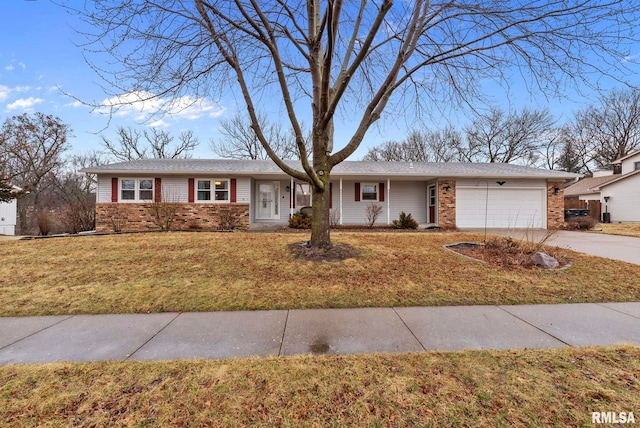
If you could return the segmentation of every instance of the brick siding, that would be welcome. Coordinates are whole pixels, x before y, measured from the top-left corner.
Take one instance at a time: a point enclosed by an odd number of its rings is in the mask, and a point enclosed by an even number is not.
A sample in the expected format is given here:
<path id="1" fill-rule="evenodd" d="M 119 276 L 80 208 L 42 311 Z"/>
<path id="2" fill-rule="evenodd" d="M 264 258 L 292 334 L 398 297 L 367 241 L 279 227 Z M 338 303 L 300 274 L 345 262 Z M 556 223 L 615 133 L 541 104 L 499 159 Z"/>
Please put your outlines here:
<path id="1" fill-rule="evenodd" d="M 547 229 L 559 229 L 564 223 L 564 182 L 547 182 Z M 555 193 L 555 189 L 558 189 L 557 194 Z"/>
<path id="2" fill-rule="evenodd" d="M 438 225 L 443 229 L 456 229 L 456 182 L 453 180 L 439 180 L 437 185 L 438 197 Z M 449 186 L 449 191 L 444 189 Z"/>
<path id="3" fill-rule="evenodd" d="M 235 228 L 245 230 L 249 228 L 250 209 L 248 204 L 191 204 L 182 203 L 178 204 L 164 204 L 171 205 L 173 221 L 170 230 L 215 230 Z M 155 204 L 151 203 L 97 203 L 96 208 L 96 232 L 162 230 L 154 214 L 164 203 Z"/>

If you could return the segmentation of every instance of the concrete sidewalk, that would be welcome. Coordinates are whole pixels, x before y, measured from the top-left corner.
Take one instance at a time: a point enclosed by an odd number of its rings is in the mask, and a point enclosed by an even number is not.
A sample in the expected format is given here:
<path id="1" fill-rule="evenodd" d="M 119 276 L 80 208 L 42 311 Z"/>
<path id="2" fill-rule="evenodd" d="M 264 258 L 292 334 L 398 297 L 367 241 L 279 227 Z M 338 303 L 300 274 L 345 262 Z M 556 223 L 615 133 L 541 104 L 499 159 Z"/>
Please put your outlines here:
<path id="1" fill-rule="evenodd" d="M 95 315 L 0 318 L 0 364 L 57 362 L 68 361 L 214 359 L 256 356 L 288 356 L 302 354 L 338 354 L 419 352 L 434 350 L 551 348 L 570 346 L 613 345 L 623 343 L 640 345 L 640 302 L 632 303 L 497 306 L 426 307 L 295 310 L 117 315 Z"/>

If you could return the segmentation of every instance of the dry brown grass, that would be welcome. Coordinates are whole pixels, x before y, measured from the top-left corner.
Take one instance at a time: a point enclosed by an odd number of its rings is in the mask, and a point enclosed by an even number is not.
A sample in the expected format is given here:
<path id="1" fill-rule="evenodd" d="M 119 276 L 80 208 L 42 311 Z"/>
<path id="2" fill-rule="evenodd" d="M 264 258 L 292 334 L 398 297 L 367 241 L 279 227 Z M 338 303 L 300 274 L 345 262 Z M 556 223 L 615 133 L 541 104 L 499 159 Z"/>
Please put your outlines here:
<path id="1" fill-rule="evenodd" d="M 0 247 L 0 316 L 95 313 L 129 313 L 267 309 L 365 307 L 625 301 L 640 301 L 640 266 L 571 253 L 572 268 L 562 271 L 510 270 L 475 262 L 444 249 L 442 245 L 462 241 L 481 240 L 482 236 L 458 233 L 384 233 L 340 232 L 332 234 L 335 243 L 349 245 L 359 251 L 361 257 L 334 263 L 301 262 L 294 259 L 286 245 L 308 239 L 308 233 L 192 233 L 183 232 L 118 235 L 1 242 Z"/>
<path id="2" fill-rule="evenodd" d="M 616 235 L 628 236 L 635 237 L 640 237 L 640 223 L 634 224 L 614 224 L 616 223 L 603 224 L 605 223 L 596 225 L 596 229 L 602 229 L 602 233 Z"/>
<path id="3" fill-rule="evenodd" d="M 525 351 L 486 351 L 330 357 L 302 357 L 241 360 L 27 365 L 0 367 L 0 425 L 15 427 L 50 426 L 344 426 L 464 426 L 468 427 L 573 426 L 591 426 L 591 411 L 640 412 L 640 348 L 636 347 L 601 348 Z"/>

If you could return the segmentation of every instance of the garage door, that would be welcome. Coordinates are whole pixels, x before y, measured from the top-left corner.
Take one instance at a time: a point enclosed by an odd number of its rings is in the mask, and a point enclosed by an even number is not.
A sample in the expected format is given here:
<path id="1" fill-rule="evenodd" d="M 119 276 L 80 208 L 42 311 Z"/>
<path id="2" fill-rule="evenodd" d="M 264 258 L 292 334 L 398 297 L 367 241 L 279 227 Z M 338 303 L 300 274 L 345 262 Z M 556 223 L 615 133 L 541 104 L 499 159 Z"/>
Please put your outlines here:
<path id="1" fill-rule="evenodd" d="M 485 215 L 486 217 L 486 226 L 490 228 L 546 228 L 546 215 L 545 188 L 489 188 L 487 197 L 487 188 L 457 187 L 456 192 L 456 222 L 458 227 L 465 228 L 481 228 L 485 226 Z"/>

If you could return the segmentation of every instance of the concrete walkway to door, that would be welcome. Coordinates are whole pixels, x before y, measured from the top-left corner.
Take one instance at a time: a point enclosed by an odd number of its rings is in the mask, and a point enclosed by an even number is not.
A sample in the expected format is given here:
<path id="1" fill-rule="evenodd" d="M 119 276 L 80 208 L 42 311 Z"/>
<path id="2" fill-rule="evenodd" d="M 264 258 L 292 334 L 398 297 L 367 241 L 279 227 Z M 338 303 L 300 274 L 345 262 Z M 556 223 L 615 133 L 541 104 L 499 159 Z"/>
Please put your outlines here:
<path id="1" fill-rule="evenodd" d="M 550 233 L 550 237 L 547 239 L 546 244 L 579 252 L 600 257 L 623 261 L 635 264 L 640 264 L 640 238 L 586 232 L 566 231 L 551 231 L 539 229 L 533 230 L 529 230 L 517 229 L 513 230 L 501 229 L 487 229 L 488 234 L 506 235 L 515 238 L 534 242 L 538 242 Z M 474 229 L 473 232 L 483 233 L 485 230 Z"/>

